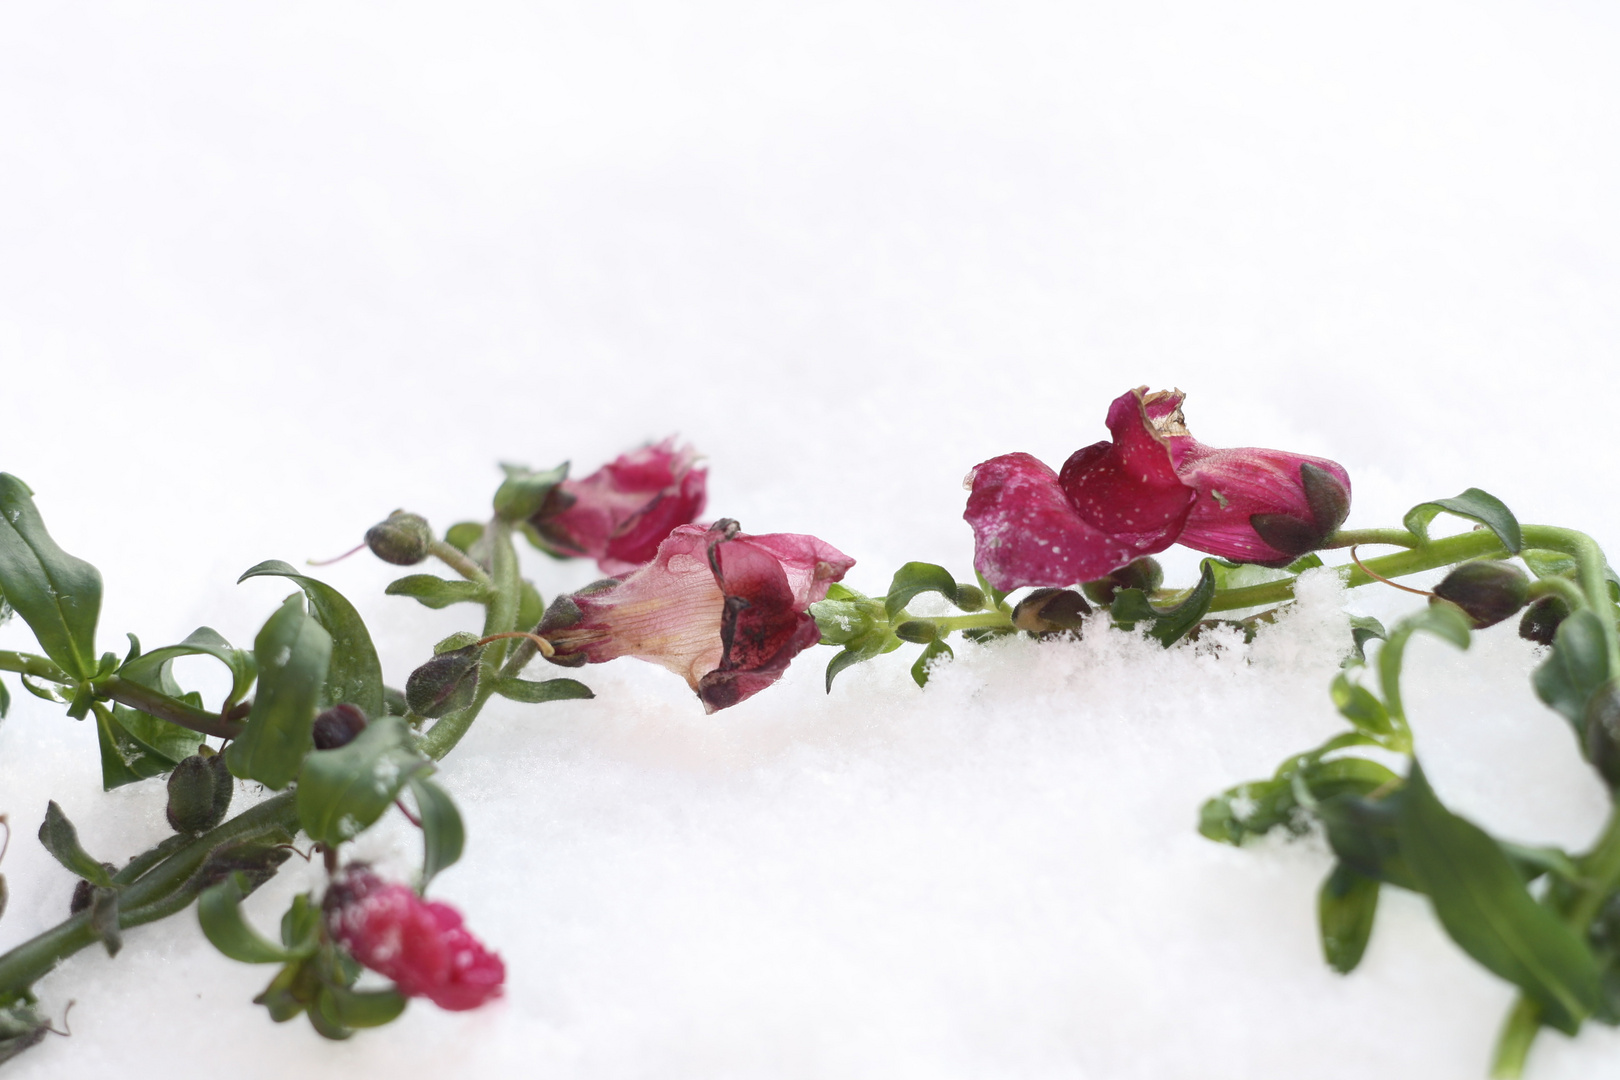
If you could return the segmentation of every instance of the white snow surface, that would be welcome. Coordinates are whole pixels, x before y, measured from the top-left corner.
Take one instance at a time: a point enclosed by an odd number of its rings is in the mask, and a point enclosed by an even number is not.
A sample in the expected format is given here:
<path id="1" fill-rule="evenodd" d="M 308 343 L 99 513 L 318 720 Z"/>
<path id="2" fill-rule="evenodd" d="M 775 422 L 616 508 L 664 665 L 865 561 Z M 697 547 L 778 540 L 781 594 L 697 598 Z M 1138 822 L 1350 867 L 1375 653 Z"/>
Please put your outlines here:
<path id="1" fill-rule="evenodd" d="M 622 449 L 678 430 L 708 455 L 712 512 L 757 531 L 814 532 L 859 560 L 848 581 L 873 593 L 909 558 L 971 569 L 960 478 L 978 460 L 1024 449 L 1053 464 L 1102 436 L 1106 403 L 1130 386 L 1182 387 L 1192 431 L 1209 444 L 1281 446 L 1342 461 L 1356 484 L 1351 526 L 1393 525 L 1412 503 L 1484 486 L 1531 521 L 1568 525 L 1620 546 L 1609 401 L 1620 382 L 1620 17 L 1602 3 L 1139 4 L 313 4 L 12 4 L 0 11 L 0 466 L 30 483 L 55 538 L 106 576 L 99 647 L 176 642 L 200 624 L 247 645 L 288 584 L 235 578 L 254 562 L 336 555 L 398 505 L 445 525 L 486 513 L 500 460 L 591 469 Z M 18 1080 L 85 1076 L 1030 1077 L 1481 1076 L 1511 992 L 1447 941 L 1421 898 L 1387 890 L 1363 967 L 1341 978 L 1320 962 L 1313 903 L 1330 861 L 1319 839 L 1231 850 L 1195 834 L 1201 800 L 1339 729 L 1326 689 L 1348 637 L 1342 608 L 1392 616 L 1414 599 L 1317 578 L 1292 616 L 1248 644 L 1219 635 L 1167 651 L 1131 634 L 961 647 L 923 691 L 907 677 L 912 647 L 821 684 L 827 649 L 801 656 L 780 686 L 711 718 L 668 672 L 628 660 L 585 670 L 595 701 L 492 706 L 442 770 L 471 830 L 466 857 L 433 886 L 508 963 L 506 998 L 465 1015 L 416 1002 L 397 1025 L 334 1045 L 249 1003 L 272 974 L 216 955 L 189 914 L 130 932 L 117 959 L 86 950 L 40 984 L 43 1008 L 73 1028 L 5 1067 Z M 1597 832 L 1607 803 L 1564 727 L 1528 690 L 1535 652 L 1504 626 L 1462 653 L 1424 638 L 1410 648 L 1408 705 L 1427 770 L 1449 804 L 1505 836 L 1581 847 Z M 14 707 L 0 727 L 0 808 L 13 823 L 0 949 L 62 918 L 73 882 L 32 839 L 48 798 L 61 802 L 92 852 L 117 862 L 166 834 L 159 784 L 100 792 L 94 733 L 6 679 Z M 361 608 L 395 685 L 473 610 L 430 611 L 381 590 L 399 571 L 359 556 L 319 572 Z M 1573 1040 L 1544 1033 L 1530 1061 L 1535 1080 L 1620 1071 L 1620 1036 L 1594 1025 Z M 417 840 L 397 820 L 357 845 L 390 873 L 409 875 Z M 319 874 L 296 863 L 247 905 L 263 926 Z M 596 575 L 528 553 L 526 567 L 548 597 Z M 181 676 L 217 696 L 220 673 L 198 659 Z M 27 629 L 11 621 L 0 648 L 29 647 Z M 1168 553 L 1173 578 L 1189 578 L 1196 556 Z"/>

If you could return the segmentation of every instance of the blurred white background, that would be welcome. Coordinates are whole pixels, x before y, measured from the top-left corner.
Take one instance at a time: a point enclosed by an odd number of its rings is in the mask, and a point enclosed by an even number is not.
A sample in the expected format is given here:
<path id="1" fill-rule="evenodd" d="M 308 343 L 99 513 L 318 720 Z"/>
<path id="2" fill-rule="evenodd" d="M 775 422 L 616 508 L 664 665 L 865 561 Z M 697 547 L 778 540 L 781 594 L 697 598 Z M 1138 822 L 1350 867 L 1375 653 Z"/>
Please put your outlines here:
<path id="1" fill-rule="evenodd" d="M 1482 485 L 1530 520 L 1568 524 L 1620 545 L 1609 401 L 1620 340 L 1620 16 L 1606 4 L 923 4 L 854 4 L 12 4 L 0 11 L 0 467 L 28 481 L 58 541 L 105 572 L 102 648 L 175 641 L 203 622 L 246 644 L 285 585 L 233 580 L 256 561 L 335 555 L 397 505 L 444 524 L 485 513 L 500 459 L 589 469 L 628 446 L 678 430 L 709 455 L 712 510 L 757 531 L 813 531 L 860 560 L 850 583 L 874 591 L 908 558 L 970 567 L 960 477 L 977 460 L 1021 448 L 1054 463 L 1100 436 L 1107 401 L 1139 383 L 1186 389 L 1191 429 L 1208 444 L 1281 446 L 1343 461 L 1357 485 L 1351 525 L 1391 525 L 1409 504 Z M 711 719 L 666 672 L 626 662 L 589 672 L 597 702 L 493 709 L 446 770 L 473 828 L 467 859 L 438 888 L 510 962 L 508 1000 L 464 1017 L 415 1006 L 396 1027 L 336 1048 L 247 1004 L 269 975 L 212 955 L 188 918 L 133 934 L 117 961 L 86 953 L 40 987 L 51 1010 L 76 997 L 73 1030 L 8 1067 L 21 1079 L 144 1069 L 165 1076 L 238 1075 L 454 1075 L 475 1066 L 562 1076 L 943 1076 L 1480 1075 L 1507 991 L 1458 956 L 1414 897 L 1389 899 L 1364 970 L 1339 980 L 1317 961 L 1310 910 L 1327 858 L 1308 844 L 1257 853 L 1219 850 L 1191 832 L 1198 800 L 1328 731 L 1330 598 L 1251 657 L 1164 656 L 1121 642 L 971 656 L 922 694 L 897 655 L 820 696 L 822 655 L 803 657 L 782 687 Z M 1529 653 L 1506 632 L 1464 659 L 1428 647 L 1435 780 L 1459 807 L 1525 838 L 1583 843 L 1603 811 L 1564 734 L 1524 687 Z M 163 833 L 155 787 L 100 796 L 93 731 L 18 693 L 0 732 L 0 805 L 16 826 L 1 947 L 61 917 L 72 885 L 30 838 L 48 796 L 61 799 L 95 851 L 119 858 Z M 393 569 L 358 559 L 325 572 L 368 615 L 394 684 L 467 615 L 380 596 Z M 1620 1062 L 1620 1039 L 1597 1030 L 1538 1047 L 1533 1076 L 1591 1076 Z M 594 575 L 534 558 L 530 568 L 547 595 Z M 372 854 L 408 866 L 410 837 L 396 830 Z"/>

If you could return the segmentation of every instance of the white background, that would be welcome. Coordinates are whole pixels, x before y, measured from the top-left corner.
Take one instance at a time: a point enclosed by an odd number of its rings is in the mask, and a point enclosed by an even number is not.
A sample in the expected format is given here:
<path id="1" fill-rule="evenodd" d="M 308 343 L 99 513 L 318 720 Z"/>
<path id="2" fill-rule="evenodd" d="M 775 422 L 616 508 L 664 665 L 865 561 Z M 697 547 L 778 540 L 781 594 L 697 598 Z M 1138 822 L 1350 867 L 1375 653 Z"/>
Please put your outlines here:
<path id="1" fill-rule="evenodd" d="M 105 572 L 101 647 L 173 642 L 204 622 L 244 645 L 287 588 L 274 580 L 231 584 L 253 562 L 335 555 L 397 505 L 446 524 L 485 513 L 498 459 L 592 468 L 639 441 L 679 431 L 709 455 L 712 510 L 757 531 L 813 531 L 860 560 L 849 582 L 873 592 L 908 558 L 971 566 L 959 478 L 977 460 L 1020 448 L 1053 463 L 1100 436 L 1107 402 L 1132 385 L 1182 387 L 1193 432 L 1212 445 L 1268 444 L 1336 458 L 1355 480 L 1354 526 L 1393 525 L 1407 505 L 1479 484 L 1532 520 L 1569 525 L 1620 544 L 1610 409 L 1620 337 L 1620 19 L 1604 4 L 907 4 L 13 4 L 0 11 L 0 466 L 29 482 L 58 541 Z M 140 1069 L 167 1076 L 520 1074 L 593 1077 L 1480 1075 L 1509 992 L 1450 947 L 1418 898 L 1388 896 L 1364 969 L 1344 980 L 1322 968 L 1313 936 L 1314 889 L 1329 861 L 1318 845 L 1223 850 L 1193 834 L 1200 799 L 1335 730 L 1325 691 L 1341 632 L 1331 592 L 1252 649 L 1170 653 L 1103 633 L 1079 645 L 972 651 L 920 693 L 898 653 L 820 693 L 824 649 L 800 659 L 782 686 L 711 719 L 668 673 L 626 660 L 588 673 L 597 701 L 491 709 L 444 770 L 472 828 L 466 860 L 435 886 L 509 962 L 508 998 L 473 1015 L 414 1006 L 399 1025 L 336 1047 L 247 1003 L 271 975 L 213 955 L 188 916 L 132 934 L 116 961 L 88 951 L 40 985 L 44 1006 L 74 1028 L 9 1067 L 21 1079 Z M 1427 643 L 1412 650 L 1419 746 L 1444 797 L 1487 824 L 1526 840 L 1586 843 L 1605 808 L 1559 721 L 1528 694 L 1529 650 L 1503 629 L 1460 658 Z M 93 730 L 18 692 L 0 730 L 0 809 L 13 817 L 3 947 L 62 917 L 73 883 L 31 839 L 47 798 L 61 800 L 95 853 L 118 860 L 164 834 L 156 786 L 100 795 Z M 323 572 L 362 607 L 395 684 L 467 616 L 380 595 L 394 570 L 359 558 Z M 1620 1038 L 1598 1028 L 1538 1044 L 1531 1075 L 1585 1077 L 1620 1067 Z M 399 829 L 372 839 L 370 854 L 406 874 L 413 840 Z M 547 596 L 593 575 L 534 557 L 529 567 Z M 307 878 L 289 875 L 254 908 L 267 921 Z"/>

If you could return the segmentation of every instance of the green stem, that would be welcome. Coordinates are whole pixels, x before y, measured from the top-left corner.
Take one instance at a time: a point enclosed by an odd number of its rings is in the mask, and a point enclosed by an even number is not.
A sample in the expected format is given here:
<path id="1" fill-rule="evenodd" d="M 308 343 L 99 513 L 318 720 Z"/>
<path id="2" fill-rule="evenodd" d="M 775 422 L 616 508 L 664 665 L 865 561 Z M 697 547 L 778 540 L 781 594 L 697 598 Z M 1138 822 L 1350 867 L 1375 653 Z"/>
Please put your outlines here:
<path id="1" fill-rule="evenodd" d="M 1361 529 L 1357 530 L 1341 530 L 1332 536 L 1321 546 L 1325 549 L 1342 548 L 1360 545 L 1387 545 L 1398 546 L 1410 549 L 1422 546 L 1423 542 L 1418 536 L 1404 529 Z"/>
<path id="2" fill-rule="evenodd" d="M 1495 1080 L 1517 1080 L 1522 1074 L 1528 1053 L 1540 1029 L 1541 1013 L 1540 1006 L 1532 1000 L 1521 996 L 1510 1012 L 1500 1032 L 1496 1046 L 1490 1076 Z"/>
<path id="3" fill-rule="evenodd" d="M 1555 576 L 1532 581 L 1529 585 L 1526 599 L 1532 602 L 1547 596 L 1557 596 L 1566 602 L 1571 611 L 1579 610 L 1587 605 L 1586 594 L 1578 585 L 1567 578 Z"/>
<path id="4" fill-rule="evenodd" d="M 434 540 L 429 544 L 428 553 L 438 559 L 465 578 L 483 585 L 490 585 L 490 575 L 471 558 L 453 546 L 442 540 Z"/>
<path id="5" fill-rule="evenodd" d="M 981 628 L 998 628 L 1013 629 L 1010 613 L 996 610 L 958 616 L 928 617 L 922 620 L 932 623 L 946 633 L 959 630 Z"/>
<path id="6" fill-rule="evenodd" d="M 1493 532 L 1478 530 L 1440 539 L 1413 549 L 1362 561 L 1367 570 L 1386 578 L 1399 577 L 1503 552 L 1504 548 Z M 1218 592 L 1209 610 L 1215 612 L 1270 605 L 1285 602 L 1293 598 L 1295 578 L 1289 577 L 1275 582 Z M 1378 579 L 1352 564 L 1333 567 L 1350 589 L 1370 584 Z M 1340 533 L 1329 540 L 1329 546 L 1335 546 L 1338 539 L 1354 534 Z M 1373 533 L 1396 532 L 1400 530 L 1366 530 Z M 1524 529 L 1527 538 L 1536 527 L 1530 526 Z M 1560 533 L 1565 530 L 1547 530 Z"/>
<path id="7" fill-rule="evenodd" d="M 296 830 L 297 816 L 293 792 L 284 793 L 258 804 L 185 845 L 120 892 L 120 926 L 131 927 L 172 913 L 171 906 L 177 894 L 192 892 L 185 887 L 210 853 L 221 845 L 279 829 Z M 89 911 L 74 915 L 0 956 L 0 1003 L 17 997 L 69 956 L 98 940 L 89 927 Z"/>
<path id="8" fill-rule="evenodd" d="M 487 604 L 483 637 L 511 632 L 516 629 L 517 614 L 521 604 L 521 577 L 519 561 L 512 539 L 510 523 L 498 518 L 491 522 L 486 532 L 486 539 L 490 544 L 493 581 L 493 594 Z M 509 650 L 510 640 L 501 640 L 486 647 L 484 654 L 485 674 L 493 676 Z"/>
<path id="9" fill-rule="evenodd" d="M 493 679 L 481 679 L 474 700 L 464 709 L 441 718 L 423 737 L 418 745 L 422 751 L 435 760 L 442 760 L 459 742 L 466 734 L 482 708 L 493 694 Z"/>
<path id="10" fill-rule="evenodd" d="M 1620 633 L 1617 629 L 1615 607 L 1610 598 L 1606 572 L 1607 566 L 1603 551 L 1592 538 L 1574 530 L 1543 526 L 1525 526 L 1522 530 L 1525 546 L 1553 550 L 1574 556 L 1577 563 L 1577 578 L 1590 608 L 1597 616 L 1603 628 L 1608 654 L 1610 673 L 1620 672 Z"/>
<path id="11" fill-rule="evenodd" d="M 92 685 L 97 695 L 206 735 L 222 738 L 237 738 L 243 729 L 242 722 L 223 719 L 219 714 L 206 711 L 114 674 L 95 681 Z"/>

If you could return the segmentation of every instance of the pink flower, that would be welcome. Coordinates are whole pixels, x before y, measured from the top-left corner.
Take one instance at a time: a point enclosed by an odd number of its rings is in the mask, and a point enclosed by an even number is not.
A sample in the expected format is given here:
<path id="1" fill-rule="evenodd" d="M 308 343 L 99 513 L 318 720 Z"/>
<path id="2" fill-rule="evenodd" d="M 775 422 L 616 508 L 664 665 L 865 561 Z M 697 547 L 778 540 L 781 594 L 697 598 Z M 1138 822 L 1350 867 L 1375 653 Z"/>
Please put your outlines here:
<path id="1" fill-rule="evenodd" d="M 1145 386 L 1122 395 L 1111 404 L 1106 421 L 1113 438 L 1075 451 L 1058 474 L 1028 454 L 1008 454 L 982 463 L 969 473 L 970 496 L 964 516 L 976 534 L 975 566 L 993 586 L 1004 591 L 1023 586 L 1064 586 L 1105 576 L 1138 557 L 1159 552 L 1176 542 L 1238 561 L 1281 565 L 1317 547 L 1342 524 L 1349 508 L 1349 478 L 1342 467 L 1325 459 L 1264 449 L 1215 450 L 1193 440 L 1185 425 L 1180 391 L 1148 393 Z"/>
<path id="2" fill-rule="evenodd" d="M 424 900 L 404 884 L 384 882 L 365 867 L 353 867 L 330 887 L 323 905 L 329 931 L 358 962 L 392 980 L 403 995 L 427 997 L 445 1010 L 460 1011 L 475 1008 L 501 995 L 505 972 L 503 961 L 464 929 L 461 915 L 449 905 Z"/>
<path id="3" fill-rule="evenodd" d="M 818 642 L 820 635 L 808 606 L 825 598 L 829 585 L 841 579 L 855 561 L 815 537 L 795 534 L 746 535 L 733 520 L 723 520 L 708 528 L 681 524 L 658 546 L 654 560 L 619 582 L 604 582 L 553 603 L 538 631 L 555 647 L 551 662 L 572 666 L 630 656 L 654 662 L 684 677 L 710 713 L 738 703 L 776 682 L 796 654 Z"/>
<path id="4" fill-rule="evenodd" d="M 706 503 L 706 470 L 692 468 L 698 454 L 689 446 L 677 447 L 674 436 L 625 454 L 582 480 L 566 480 L 531 521 L 541 538 L 562 555 L 594 557 L 605 574 L 622 575 L 652 560 L 659 544 L 675 526 L 695 521 Z"/>

